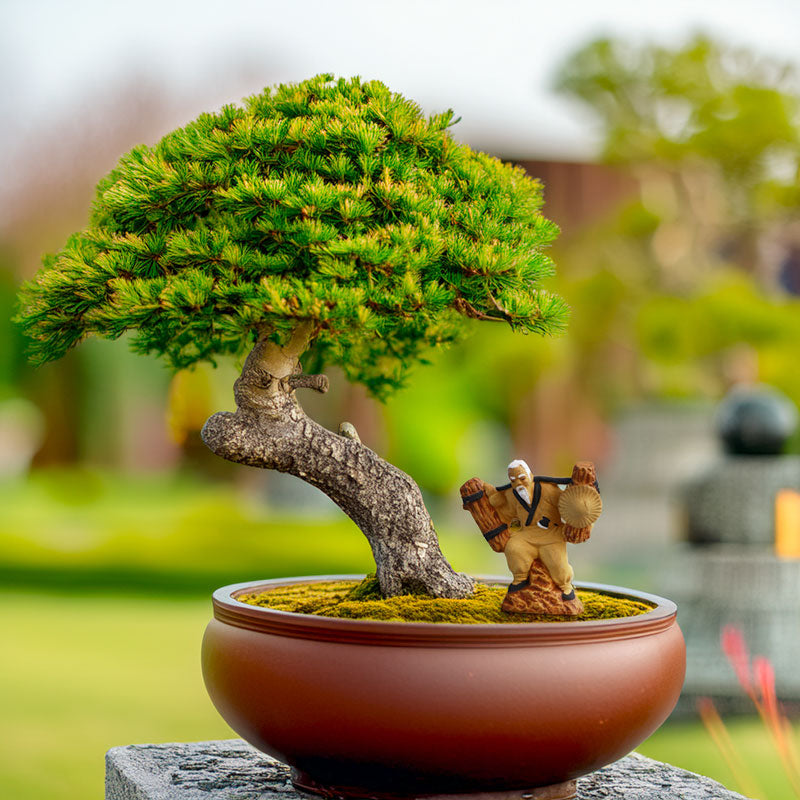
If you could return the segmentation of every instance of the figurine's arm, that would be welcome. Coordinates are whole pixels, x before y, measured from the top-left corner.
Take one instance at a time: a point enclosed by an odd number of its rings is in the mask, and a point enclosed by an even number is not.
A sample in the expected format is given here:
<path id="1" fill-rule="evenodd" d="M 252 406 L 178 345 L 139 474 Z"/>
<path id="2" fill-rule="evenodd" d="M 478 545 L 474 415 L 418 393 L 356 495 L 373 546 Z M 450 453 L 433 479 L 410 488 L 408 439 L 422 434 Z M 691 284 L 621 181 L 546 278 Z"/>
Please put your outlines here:
<path id="1" fill-rule="evenodd" d="M 521 524 L 513 506 L 509 501 L 507 494 L 508 490 L 499 490 L 489 484 L 484 484 L 484 489 L 487 497 L 490 503 L 495 509 L 503 522 L 512 527 L 516 527 Z"/>
<path id="2" fill-rule="evenodd" d="M 492 498 L 496 498 L 499 493 L 497 489 L 492 485 L 486 482 L 483 482 L 484 491 L 487 497 L 493 503 Z"/>

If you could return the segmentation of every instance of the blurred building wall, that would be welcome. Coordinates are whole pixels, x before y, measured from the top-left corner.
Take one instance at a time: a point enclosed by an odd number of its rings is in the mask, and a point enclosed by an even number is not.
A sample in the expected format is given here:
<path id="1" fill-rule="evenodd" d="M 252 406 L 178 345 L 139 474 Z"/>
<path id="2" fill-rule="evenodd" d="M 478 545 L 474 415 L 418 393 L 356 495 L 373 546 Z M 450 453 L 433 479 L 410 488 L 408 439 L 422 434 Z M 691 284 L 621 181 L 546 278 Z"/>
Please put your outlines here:
<path id="1" fill-rule="evenodd" d="M 527 173 L 543 182 L 545 198 L 545 214 L 561 227 L 563 237 L 569 238 L 586 226 L 600 221 L 618 208 L 622 202 L 634 198 L 638 190 L 638 181 L 622 170 L 595 163 L 540 160 L 523 160 L 517 162 Z"/>

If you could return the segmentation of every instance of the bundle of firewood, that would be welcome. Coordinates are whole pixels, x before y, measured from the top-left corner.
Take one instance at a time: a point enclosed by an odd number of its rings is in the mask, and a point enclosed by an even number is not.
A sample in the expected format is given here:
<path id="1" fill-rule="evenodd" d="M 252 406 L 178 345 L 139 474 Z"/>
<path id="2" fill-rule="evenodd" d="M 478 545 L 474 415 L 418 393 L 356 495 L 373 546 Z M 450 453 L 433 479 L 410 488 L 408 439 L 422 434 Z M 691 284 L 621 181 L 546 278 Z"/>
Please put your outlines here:
<path id="1" fill-rule="evenodd" d="M 485 485 L 480 478 L 472 478 L 460 487 L 463 508 L 470 512 L 490 546 L 497 552 L 503 552 L 510 535 L 507 528 L 486 496 Z"/>

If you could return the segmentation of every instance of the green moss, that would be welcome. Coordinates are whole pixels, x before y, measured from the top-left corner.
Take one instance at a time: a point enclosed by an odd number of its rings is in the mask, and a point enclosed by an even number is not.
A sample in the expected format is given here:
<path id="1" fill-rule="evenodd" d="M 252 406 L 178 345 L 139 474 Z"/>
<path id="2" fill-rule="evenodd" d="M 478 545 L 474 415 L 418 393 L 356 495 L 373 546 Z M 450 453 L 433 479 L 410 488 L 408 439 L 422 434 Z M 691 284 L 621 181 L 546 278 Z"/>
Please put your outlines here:
<path id="1" fill-rule="evenodd" d="M 361 581 L 336 581 L 302 584 L 281 587 L 264 592 L 240 595 L 237 599 L 248 604 L 286 611 L 340 618 L 414 622 L 471 624 L 504 623 L 518 624 L 534 621 L 581 621 L 634 616 L 651 610 L 652 606 L 646 603 L 585 590 L 578 590 L 577 594 L 584 604 L 584 613 L 576 617 L 510 614 L 503 612 L 500 607 L 506 590 L 503 586 L 478 584 L 472 597 L 464 599 L 444 599 L 421 595 L 407 595 L 389 598 L 381 598 L 377 579 L 371 575 Z"/>

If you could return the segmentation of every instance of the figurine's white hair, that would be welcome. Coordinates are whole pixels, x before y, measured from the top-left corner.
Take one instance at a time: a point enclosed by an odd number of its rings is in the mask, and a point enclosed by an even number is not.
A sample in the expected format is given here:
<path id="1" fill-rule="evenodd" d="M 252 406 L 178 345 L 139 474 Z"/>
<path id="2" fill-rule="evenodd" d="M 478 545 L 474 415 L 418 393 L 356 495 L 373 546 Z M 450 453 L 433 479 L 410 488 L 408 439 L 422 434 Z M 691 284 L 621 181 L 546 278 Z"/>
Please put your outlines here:
<path id="1" fill-rule="evenodd" d="M 520 459 L 515 459 L 510 462 L 507 469 L 509 472 L 515 468 L 521 467 L 525 470 L 529 477 L 532 475 L 531 469 L 525 461 Z"/>

